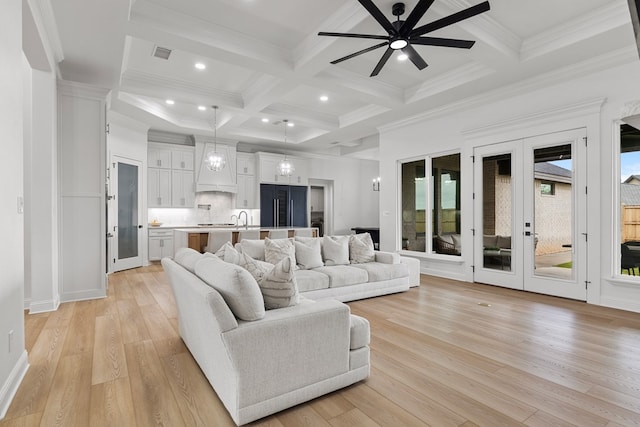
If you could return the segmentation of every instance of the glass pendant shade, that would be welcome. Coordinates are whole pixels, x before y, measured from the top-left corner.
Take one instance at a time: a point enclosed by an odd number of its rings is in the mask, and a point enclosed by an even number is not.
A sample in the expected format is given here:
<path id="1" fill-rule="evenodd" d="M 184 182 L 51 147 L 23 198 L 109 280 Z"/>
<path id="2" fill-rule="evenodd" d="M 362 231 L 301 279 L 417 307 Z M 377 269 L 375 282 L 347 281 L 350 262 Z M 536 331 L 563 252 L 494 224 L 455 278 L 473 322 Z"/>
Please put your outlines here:
<path id="1" fill-rule="evenodd" d="M 285 157 L 284 159 L 279 162 L 277 166 L 277 170 L 280 176 L 290 176 L 294 173 L 295 169 L 292 163 Z"/>
<path id="2" fill-rule="evenodd" d="M 221 171 L 226 165 L 226 156 L 222 153 L 217 152 L 217 112 L 218 106 L 215 105 L 211 107 L 214 109 L 214 124 L 213 128 L 214 132 L 214 149 L 207 152 L 204 158 L 204 162 L 207 169 L 211 171 Z"/>
<path id="3" fill-rule="evenodd" d="M 226 165 L 226 158 L 224 154 L 216 152 L 214 148 L 214 150 L 207 153 L 205 157 L 205 165 L 209 171 L 219 171 L 223 169 Z"/>

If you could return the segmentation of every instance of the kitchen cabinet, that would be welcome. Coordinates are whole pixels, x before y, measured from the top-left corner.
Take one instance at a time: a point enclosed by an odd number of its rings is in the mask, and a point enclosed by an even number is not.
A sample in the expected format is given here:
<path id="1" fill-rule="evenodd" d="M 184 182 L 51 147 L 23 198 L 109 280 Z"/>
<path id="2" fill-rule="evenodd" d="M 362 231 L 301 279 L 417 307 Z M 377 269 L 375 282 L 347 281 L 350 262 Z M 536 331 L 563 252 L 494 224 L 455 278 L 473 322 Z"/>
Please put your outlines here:
<path id="1" fill-rule="evenodd" d="M 148 256 L 150 261 L 158 261 L 165 257 L 173 257 L 174 253 L 173 230 L 159 230 L 149 229 L 148 234 Z"/>
<path id="2" fill-rule="evenodd" d="M 181 170 L 172 170 L 171 191 L 171 202 L 172 207 L 193 208 L 195 199 L 194 182 L 194 175 L 193 171 Z"/>
<path id="3" fill-rule="evenodd" d="M 196 191 L 217 191 L 237 193 L 236 170 L 236 150 L 235 146 L 218 143 L 216 149 L 220 153 L 226 155 L 226 165 L 221 171 L 212 171 L 207 168 L 204 162 L 204 155 L 215 148 L 213 143 L 199 141 L 196 135 L 196 161 L 195 165 L 196 181 Z"/>
<path id="4" fill-rule="evenodd" d="M 284 155 L 280 155 L 269 153 L 258 153 L 258 159 L 260 175 L 260 183 L 270 183 L 294 185 L 299 185 L 304 186 L 308 185 L 308 177 L 309 164 L 307 159 L 296 157 L 287 156 L 287 159 L 290 160 L 294 167 L 294 173 L 290 176 L 282 176 L 278 174 L 277 167 L 280 161 L 284 159 Z"/>
<path id="5" fill-rule="evenodd" d="M 308 188 L 305 186 L 297 186 L 266 184 L 260 184 L 260 205 L 261 227 L 308 227 L 307 212 L 307 192 Z"/>
<path id="6" fill-rule="evenodd" d="M 194 152 L 193 148 L 185 150 L 171 150 L 171 168 L 174 170 L 187 170 L 194 171 Z"/>
<path id="7" fill-rule="evenodd" d="M 148 192 L 148 207 L 153 208 L 172 207 L 171 197 L 172 195 L 171 173 L 171 169 L 147 168 Z"/>
<path id="8" fill-rule="evenodd" d="M 255 174 L 255 155 L 248 153 L 237 153 L 237 187 L 238 191 L 236 197 L 236 208 L 241 209 L 252 209 L 260 207 L 257 198 L 257 182 Z"/>
<path id="9" fill-rule="evenodd" d="M 161 145 L 168 145 L 166 144 L 149 144 L 147 150 L 147 156 L 148 166 L 151 167 L 165 169 L 171 169 L 172 165 L 172 150 L 168 147 L 164 147 Z"/>

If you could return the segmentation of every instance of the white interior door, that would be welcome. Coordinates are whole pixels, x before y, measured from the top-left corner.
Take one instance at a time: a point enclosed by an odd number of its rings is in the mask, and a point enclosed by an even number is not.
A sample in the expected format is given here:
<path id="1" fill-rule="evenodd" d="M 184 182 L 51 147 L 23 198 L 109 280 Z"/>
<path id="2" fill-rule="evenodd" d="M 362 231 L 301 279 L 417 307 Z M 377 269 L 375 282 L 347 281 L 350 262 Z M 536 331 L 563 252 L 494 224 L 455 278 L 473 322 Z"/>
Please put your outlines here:
<path id="1" fill-rule="evenodd" d="M 580 300 L 586 300 L 587 265 L 586 260 L 586 166 L 585 129 L 578 129 L 475 148 L 474 189 L 475 196 L 474 225 L 474 281 Z"/>
<path id="2" fill-rule="evenodd" d="M 143 259 L 142 255 L 143 251 L 142 193 L 141 189 L 142 179 L 142 162 L 117 156 L 113 156 L 111 166 L 111 195 L 109 210 L 109 228 L 110 272 L 118 271 L 142 266 Z"/>

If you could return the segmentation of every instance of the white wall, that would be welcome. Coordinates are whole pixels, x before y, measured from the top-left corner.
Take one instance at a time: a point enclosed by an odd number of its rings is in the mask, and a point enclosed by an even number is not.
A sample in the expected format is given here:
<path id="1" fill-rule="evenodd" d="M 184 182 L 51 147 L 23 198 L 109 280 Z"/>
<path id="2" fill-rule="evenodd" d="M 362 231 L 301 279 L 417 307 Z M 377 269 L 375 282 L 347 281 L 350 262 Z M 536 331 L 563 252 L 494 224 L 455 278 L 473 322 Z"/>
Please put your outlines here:
<path id="1" fill-rule="evenodd" d="M 0 173 L 0 227 L 3 243 L 0 248 L 0 417 L 4 416 L 9 403 L 28 365 L 25 348 L 23 310 L 24 263 L 23 226 L 23 214 L 19 212 L 18 201 L 23 195 L 23 60 L 21 41 L 21 30 L 22 2 L 18 0 L 5 0 L 2 4 L 2 12 L 0 16 L 0 76 L 0 136 L 4 161 Z M 14 332 L 10 340 L 10 331 Z"/>
<path id="2" fill-rule="evenodd" d="M 591 283 L 587 295 L 587 302 L 640 311 L 640 282 L 632 285 L 613 279 L 615 250 L 612 222 L 615 209 L 614 190 L 620 181 L 611 168 L 614 163 L 612 141 L 615 120 L 620 119 L 626 104 L 640 101 L 640 62 L 636 59 L 630 63 L 591 74 L 536 88 L 522 84 L 521 94 L 505 96 L 501 99 L 497 96 L 487 96 L 485 104 L 463 110 L 458 109 L 439 114 L 429 114 L 387 127 L 381 131 L 380 168 L 383 182 L 394 182 L 381 188 L 381 205 L 383 209 L 381 220 L 381 246 L 383 250 L 399 250 L 397 183 L 397 168 L 400 161 L 412 158 L 457 150 L 462 154 L 462 199 L 463 255 L 459 261 L 446 261 L 436 256 L 422 256 L 421 263 L 423 272 L 472 281 L 473 241 L 470 231 L 473 223 L 472 188 L 473 184 L 471 155 L 473 147 L 468 137 L 470 131 L 480 134 L 502 129 L 502 139 L 495 142 L 586 126 L 589 139 L 587 151 L 588 195 L 588 279 Z M 601 109 L 593 114 L 573 114 L 565 107 L 594 101 L 606 99 Z M 527 117 L 529 121 L 521 122 L 517 118 Z M 505 94 L 518 92 L 505 90 Z M 555 115 L 555 110 L 564 112 Z"/>
<path id="3" fill-rule="evenodd" d="M 309 178 L 333 181 L 334 185 L 333 199 L 334 213 L 334 234 L 352 234 L 351 227 L 377 227 L 379 223 L 379 192 L 372 191 L 372 180 L 379 176 L 377 161 L 363 160 L 348 158 L 314 158 L 310 160 Z"/>

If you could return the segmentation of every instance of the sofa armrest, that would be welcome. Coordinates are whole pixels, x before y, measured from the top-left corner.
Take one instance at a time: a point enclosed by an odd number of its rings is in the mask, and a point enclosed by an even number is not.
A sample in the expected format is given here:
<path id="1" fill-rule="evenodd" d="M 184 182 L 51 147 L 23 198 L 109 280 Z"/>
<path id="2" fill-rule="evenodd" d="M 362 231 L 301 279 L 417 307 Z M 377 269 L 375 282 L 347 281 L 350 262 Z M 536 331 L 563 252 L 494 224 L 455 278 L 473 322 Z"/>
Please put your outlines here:
<path id="1" fill-rule="evenodd" d="M 400 258 L 399 254 L 394 252 L 376 251 L 375 254 L 375 261 L 380 263 L 391 264 L 399 264 L 400 262 Z"/>
<path id="2" fill-rule="evenodd" d="M 267 311 L 265 318 L 252 322 L 239 322 L 238 328 L 225 332 L 223 338 L 230 358 L 234 366 L 237 379 L 239 406 L 241 408 L 260 402 L 345 373 L 349 370 L 350 325 L 350 311 L 348 306 L 335 300 L 302 303 L 296 306 Z"/>

